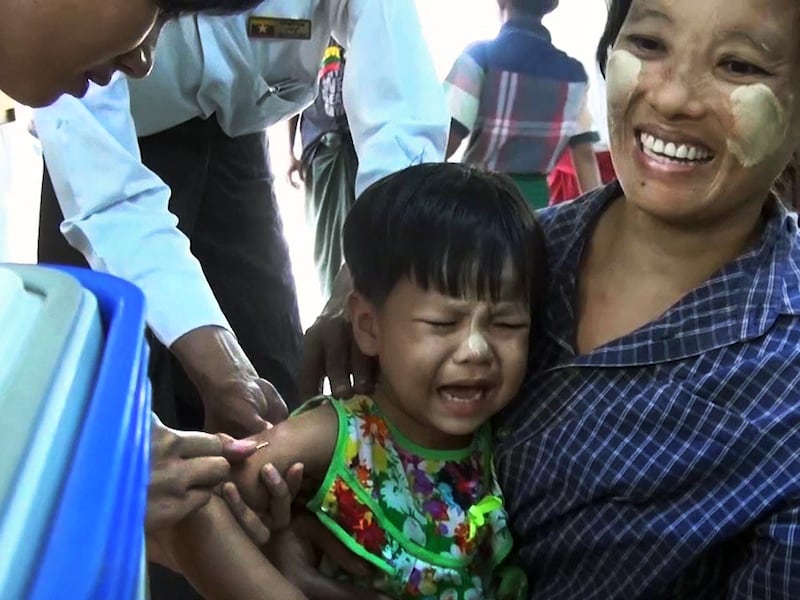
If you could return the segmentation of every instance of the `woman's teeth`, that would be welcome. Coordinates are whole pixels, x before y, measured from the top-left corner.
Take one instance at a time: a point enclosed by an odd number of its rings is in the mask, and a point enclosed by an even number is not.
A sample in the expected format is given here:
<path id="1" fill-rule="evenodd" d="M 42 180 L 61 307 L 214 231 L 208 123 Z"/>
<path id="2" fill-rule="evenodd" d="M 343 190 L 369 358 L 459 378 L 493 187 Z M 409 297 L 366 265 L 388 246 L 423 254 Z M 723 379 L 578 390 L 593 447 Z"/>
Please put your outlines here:
<path id="1" fill-rule="evenodd" d="M 699 163 L 706 162 L 712 159 L 713 155 L 709 150 L 686 143 L 667 142 L 645 132 L 640 132 L 639 139 L 645 154 L 654 158 L 664 157 L 678 161 L 685 162 L 695 162 Z"/>

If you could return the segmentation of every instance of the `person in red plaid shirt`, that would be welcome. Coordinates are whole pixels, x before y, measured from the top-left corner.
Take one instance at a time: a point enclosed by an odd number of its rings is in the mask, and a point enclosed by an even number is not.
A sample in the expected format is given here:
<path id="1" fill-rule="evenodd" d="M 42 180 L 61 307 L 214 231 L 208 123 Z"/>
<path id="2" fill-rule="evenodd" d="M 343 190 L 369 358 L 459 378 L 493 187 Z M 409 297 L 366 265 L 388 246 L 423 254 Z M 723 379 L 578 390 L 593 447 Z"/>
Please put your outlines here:
<path id="1" fill-rule="evenodd" d="M 465 138 L 469 138 L 462 162 L 489 170 L 507 173 L 515 180 L 534 209 L 546 206 L 549 200 L 549 190 L 546 177 L 567 148 L 571 150 L 582 192 L 600 186 L 600 177 L 592 145 L 600 139 L 593 127 L 587 104 L 588 77 L 581 63 L 558 49 L 552 44 L 549 32 L 542 23 L 542 17 L 558 7 L 558 0 L 497 0 L 504 24 L 496 39 L 472 43 L 457 59 L 445 81 L 445 89 L 452 118 L 447 154 L 449 159 Z"/>

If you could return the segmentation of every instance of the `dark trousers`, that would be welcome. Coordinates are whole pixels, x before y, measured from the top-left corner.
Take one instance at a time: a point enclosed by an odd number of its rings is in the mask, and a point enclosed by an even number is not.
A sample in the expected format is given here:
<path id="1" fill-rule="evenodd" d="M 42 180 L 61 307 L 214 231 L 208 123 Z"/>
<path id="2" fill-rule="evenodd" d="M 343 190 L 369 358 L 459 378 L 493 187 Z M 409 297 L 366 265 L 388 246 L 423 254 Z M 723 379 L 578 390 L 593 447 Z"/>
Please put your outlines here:
<path id="1" fill-rule="evenodd" d="M 349 134 L 327 133 L 320 138 L 306 163 L 306 215 L 315 233 L 314 258 L 320 282 L 320 289 L 324 298 L 329 297 L 334 279 L 343 262 L 342 230 L 346 216 L 355 201 L 355 182 L 358 163 L 352 139 Z"/>
<path id="2" fill-rule="evenodd" d="M 273 191 L 273 180 L 269 162 L 266 134 L 260 133 L 231 138 L 225 135 L 214 117 L 207 120 L 196 119 L 162 132 L 139 139 L 143 163 L 162 178 L 172 191 L 169 208 L 179 219 L 179 229 L 190 239 L 191 248 L 242 347 L 260 375 L 276 387 L 291 408 L 297 405 L 298 397 L 294 380 L 301 353 L 302 334 L 289 256 Z M 150 367 L 154 409 L 165 424 L 181 429 L 203 429 L 203 409 L 199 397 L 180 366 L 167 349 L 150 336 L 152 350 Z M 39 245 L 39 262 L 86 264 L 82 256 L 67 244 L 58 227 L 63 218 L 46 172 L 42 193 Z M 151 599 L 179 600 L 198 597 L 183 584 L 174 582 L 161 571 L 151 571 Z"/>

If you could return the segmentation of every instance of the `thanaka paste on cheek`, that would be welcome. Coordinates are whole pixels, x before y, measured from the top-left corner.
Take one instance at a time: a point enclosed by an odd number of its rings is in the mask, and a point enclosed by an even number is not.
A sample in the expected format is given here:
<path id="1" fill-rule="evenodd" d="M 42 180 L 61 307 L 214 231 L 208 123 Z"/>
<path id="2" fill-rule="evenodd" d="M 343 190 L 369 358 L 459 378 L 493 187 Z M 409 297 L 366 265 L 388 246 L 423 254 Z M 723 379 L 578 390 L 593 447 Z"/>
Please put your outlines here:
<path id="1" fill-rule="evenodd" d="M 735 156 L 744 167 L 751 167 L 762 162 L 776 151 L 783 143 L 786 131 L 785 113 L 777 98 L 769 87 L 762 83 L 752 85 L 742 86 L 733 91 L 730 98 L 735 130 L 734 136 L 727 141 L 728 150 Z"/>
<path id="2" fill-rule="evenodd" d="M 639 78 L 642 68 L 642 62 L 627 50 L 614 50 L 608 60 L 606 70 L 609 124 L 610 128 L 614 128 L 617 114 L 621 114 L 629 102 L 635 90 L 639 84 Z"/>
<path id="3" fill-rule="evenodd" d="M 489 350 L 489 346 L 480 328 L 479 324 L 480 314 L 475 314 L 472 319 L 470 326 L 470 334 L 468 340 L 468 347 L 472 353 L 479 356 L 486 354 Z"/>

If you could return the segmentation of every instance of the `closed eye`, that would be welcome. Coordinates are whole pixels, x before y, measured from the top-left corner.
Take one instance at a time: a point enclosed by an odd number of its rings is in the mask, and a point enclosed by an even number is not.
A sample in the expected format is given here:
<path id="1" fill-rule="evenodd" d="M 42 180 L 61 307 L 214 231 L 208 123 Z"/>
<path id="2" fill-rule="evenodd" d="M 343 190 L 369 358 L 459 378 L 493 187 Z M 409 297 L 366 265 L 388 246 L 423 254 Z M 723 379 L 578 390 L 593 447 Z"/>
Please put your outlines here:
<path id="1" fill-rule="evenodd" d="M 626 40 L 637 50 L 646 55 L 663 51 L 665 49 L 665 45 L 661 41 L 656 38 L 638 35 L 629 35 Z"/>
<path id="2" fill-rule="evenodd" d="M 509 329 L 525 329 L 529 327 L 529 323 L 520 321 L 521 322 L 511 321 L 500 321 L 493 324 L 498 327 Z"/>
<path id="3" fill-rule="evenodd" d="M 445 328 L 452 327 L 456 325 L 456 321 L 450 320 L 422 320 L 422 322 L 430 326 L 437 328 Z"/>
<path id="4" fill-rule="evenodd" d="M 738 59 L 724 59 L 720 64 L 727 74 L 736 77 L 764 76 L 769 75 L 767 71 L 758 66 L 746 61 Z"/>

